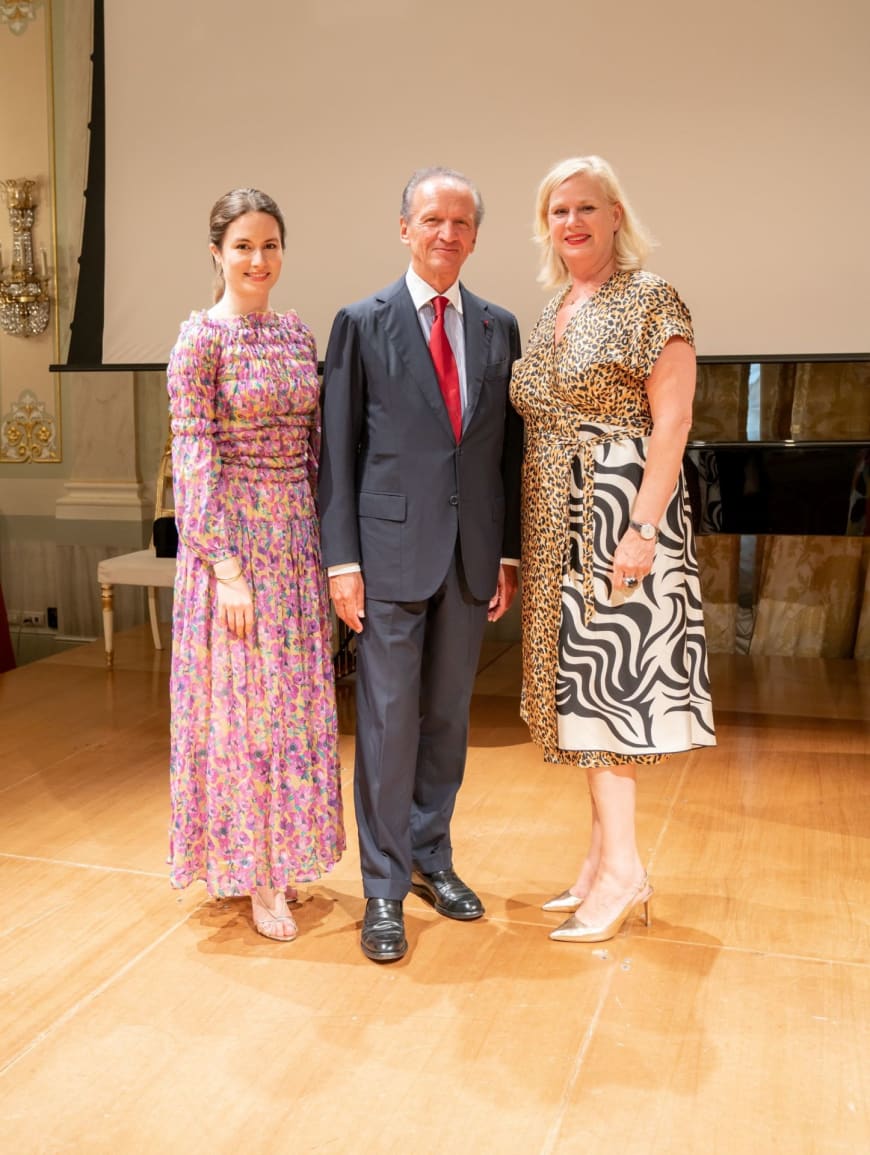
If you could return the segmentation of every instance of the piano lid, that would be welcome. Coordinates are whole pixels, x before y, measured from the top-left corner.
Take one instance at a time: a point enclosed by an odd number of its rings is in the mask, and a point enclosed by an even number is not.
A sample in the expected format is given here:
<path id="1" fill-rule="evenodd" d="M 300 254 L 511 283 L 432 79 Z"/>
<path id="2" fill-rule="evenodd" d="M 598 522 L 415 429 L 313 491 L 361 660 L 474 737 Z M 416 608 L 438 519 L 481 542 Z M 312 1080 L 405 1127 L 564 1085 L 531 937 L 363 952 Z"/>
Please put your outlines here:
<path id="1" fill-rule="evenodd" d="M 870 441 L 795 442 L 765 442 L 689 443 L 684 461 L 696 532 L 738 534 L 867 535 L 867 492 L 870 479 Z"/>

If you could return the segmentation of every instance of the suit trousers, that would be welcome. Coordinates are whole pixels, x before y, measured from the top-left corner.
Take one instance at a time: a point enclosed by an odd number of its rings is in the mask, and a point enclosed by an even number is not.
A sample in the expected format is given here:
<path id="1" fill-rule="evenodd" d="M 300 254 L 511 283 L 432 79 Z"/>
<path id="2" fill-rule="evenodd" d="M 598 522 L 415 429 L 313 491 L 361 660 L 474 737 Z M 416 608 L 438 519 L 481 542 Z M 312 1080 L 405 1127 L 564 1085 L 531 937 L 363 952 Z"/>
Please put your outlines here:
<path id="1" fill-rule="evenodd" d="M 450 824 L 465 767 L 470 703 L 489 604 L 474 599 L 465 585 L 458 549 L 443 582 L 432 596 L 419 602 L 392 602 L 367 599 L 364 629 L 357 640 L 356 743 L 354 794 L 365 896 L 401 900 L 408 893 L 412 868 L 430 872 L 452 867 Z"/>

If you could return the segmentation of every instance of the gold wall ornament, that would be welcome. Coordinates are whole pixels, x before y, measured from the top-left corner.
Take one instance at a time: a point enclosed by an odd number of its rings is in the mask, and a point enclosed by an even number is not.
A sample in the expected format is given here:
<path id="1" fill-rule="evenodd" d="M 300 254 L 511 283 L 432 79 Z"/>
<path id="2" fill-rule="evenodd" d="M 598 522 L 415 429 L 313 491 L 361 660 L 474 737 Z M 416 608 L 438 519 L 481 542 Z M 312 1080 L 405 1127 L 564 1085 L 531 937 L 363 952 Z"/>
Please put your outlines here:
<path id="1" fill-rule="evenodd" d="M 20 0 L 20 2 L 0 3 L 0 23 L 6 24 L 12 33 L 18 35 L 22 34 L 30 23 L 34 20 L 36 14 L 35 10 L 38 5 L 38 0 Z"/>
<path id="2" fill-rule="evenodd" d="M 56 418 L 47 411 L 45 402 L 39 400 L 33 392 L 25 391 L 3 418 L 0 427 L 0 461 L 19 463 L 60 461 Z"/>
<path id="3" fill-rule="evenodd" d="M 41 269 L 38 275 L 34 265 L 32 230 L 36 207 L 34 199 L 35 180 L 8 179 L 0 181 L 5 194 L 13 236 L 12 268 L 5 269 L 2 251 L 0 247 L 0 329 L 11 335 L 28 337 L 42 333 L 46 328 L 49 316 L 48 273 L 45 250 L 41 250 Z"/>

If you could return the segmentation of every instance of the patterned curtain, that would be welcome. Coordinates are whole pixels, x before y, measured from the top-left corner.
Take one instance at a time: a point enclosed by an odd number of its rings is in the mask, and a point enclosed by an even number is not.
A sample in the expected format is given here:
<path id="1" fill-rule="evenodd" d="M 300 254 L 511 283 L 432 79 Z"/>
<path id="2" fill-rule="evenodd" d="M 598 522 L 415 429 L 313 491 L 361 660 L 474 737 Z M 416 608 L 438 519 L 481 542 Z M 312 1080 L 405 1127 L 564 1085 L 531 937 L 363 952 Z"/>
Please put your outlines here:
<path id="1" fill-rule="evenodd" d="M 689 440 L 712 442 L 742 440 L 746 434 L 748 398 L 749 364 L 700 364 L 698 370 L 694 410 L 694 421 Z"/>
<path id="2" fill-rule="evenodd" d="M 860 609 L 853 656 L 857 659 L 870 661 L 870 544 L 865 543 L 864 560 L 864 583 L 860 595 Z"/>
<path id="3" fill-rule="evenodd" d="M 734 535 L 710 535 L 697 537 L 698 566 L 704 606 L 704 614 L 708 648 L 713 653 L 735 653 L 737 634 L 739 558 L 740 538 Z"/>
<path id="4" fill-rule="evenodd" d="M 859 622 L 867 589 L 867 560 L 870 556 L 864 538 L 785 536 L 761 538 L 760 588 L 750 652 L 754 655 L 781 655 L 805 657 L 843 658 L 852 656 Z"/>

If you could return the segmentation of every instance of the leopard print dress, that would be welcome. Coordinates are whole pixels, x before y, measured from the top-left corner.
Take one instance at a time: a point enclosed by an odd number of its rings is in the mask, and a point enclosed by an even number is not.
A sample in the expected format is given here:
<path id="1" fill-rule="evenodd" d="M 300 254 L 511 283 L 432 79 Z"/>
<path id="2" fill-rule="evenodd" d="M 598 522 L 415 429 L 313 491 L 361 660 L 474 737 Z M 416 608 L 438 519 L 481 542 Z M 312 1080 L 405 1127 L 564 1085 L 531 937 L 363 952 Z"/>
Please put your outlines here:
<path id="1" fill-rule="evenodd" d="M 556 316 L 568 289 L 548 302 L 532 333 L 525 356 L 514 367 L 510 398 L 525 421 L 527 437 L 523 468 L 522 630 L 523 634 L 523 681 L 521 713 L 547 762 L 593 766 L 659 762 L 670 753 L 715 743 L 701 599 L 687 489 L 681 475 L 662 521 L 652 570 L 629 599 L 610 588 L 613 550 L 625 532 L 643 472 L 652 420 L 645 382 L 667 341 L 675 335 L 693 343 L 690 314 L 674 289 L 659 277 L 646 271 L 617 272 L 571 318 L 558 345 L 554 341 Z"/>

